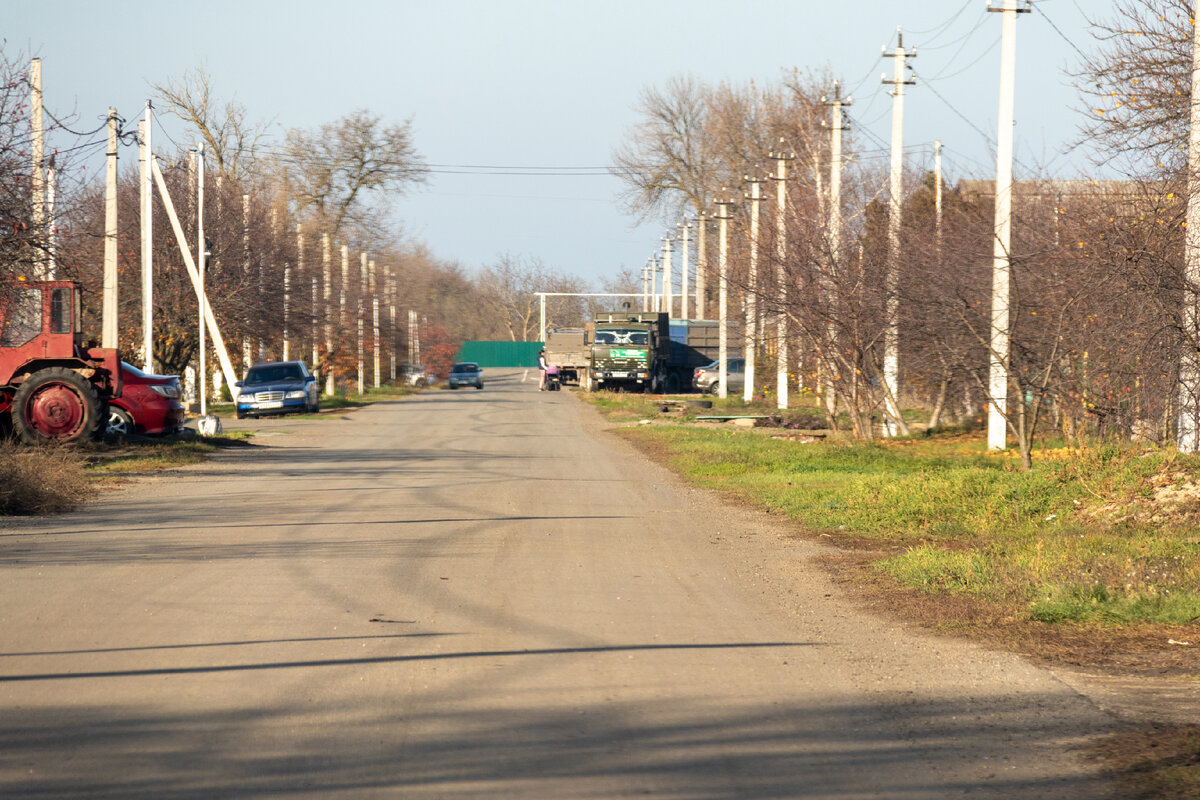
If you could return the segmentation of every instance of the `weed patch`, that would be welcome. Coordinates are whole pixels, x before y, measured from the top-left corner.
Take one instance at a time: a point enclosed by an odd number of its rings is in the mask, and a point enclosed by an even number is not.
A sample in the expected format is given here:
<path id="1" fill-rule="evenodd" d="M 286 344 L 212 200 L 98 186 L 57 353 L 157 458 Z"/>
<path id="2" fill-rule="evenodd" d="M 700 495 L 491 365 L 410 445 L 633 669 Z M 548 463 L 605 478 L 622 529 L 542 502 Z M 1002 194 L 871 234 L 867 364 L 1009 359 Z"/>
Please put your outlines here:
<path id="1" fill-rule="evenodd" d="M 39 515 L 59 513 L 76 509 L 87 496 L 88 483 L 80 455 L 73 448 L 48 446 L 30 447 L 11 442 L 0 442 L 0 515 Z"/>

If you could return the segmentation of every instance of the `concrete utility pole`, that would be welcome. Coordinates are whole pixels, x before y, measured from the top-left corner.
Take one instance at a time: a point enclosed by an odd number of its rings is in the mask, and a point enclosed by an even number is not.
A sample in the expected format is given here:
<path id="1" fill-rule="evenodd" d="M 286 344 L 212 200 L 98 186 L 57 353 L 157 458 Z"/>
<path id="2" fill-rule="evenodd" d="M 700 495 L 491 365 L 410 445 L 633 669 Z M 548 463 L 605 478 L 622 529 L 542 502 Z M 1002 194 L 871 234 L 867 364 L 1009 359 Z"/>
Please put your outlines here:
<path id="1" fill-rule="evenodd" d="M 197 191 L 196 202 L 197 224 L 197 248 L 198 298 L 199 318 L 198 329 L 200 413 L 202 417 L 207 415 L 206 397 L 209 390 L 206 354 L 207 349 L 205 324 L 207 307 L 205 282 L 206 278 L 207 252 L 204 232 L 204 141 L 198 143 L 197 168 Z M 235 388 L 230 386 L 231 393 Z"/>
<path id="2" fill-rule="evenodd" d="M 152 211 L 153 203 L 152 162 L 153 158 L 151 101 L 147 100 L 145 108 L 145 118 L 139 129 L 142 146 L 142 191 L 141 195 L 142 231 L 142 316 L 143 338 L 143 370 L 148 373 L 154 373 L 153 360 L 153 226 Z"/>
<path id="3" fill-rule="evenodd" d="M 650 294 L 649 281 L 649 273 L 650 267 L 648 261 L 643 267 L 641 271 L 642 277 L 642 299 L 641 312 L 649 312 L 649 298 Z"/>
<path id="4" fill-rule="evenodd" d="M 723 399 L 728 396 L 728 325 L 727 310 L 728 266 L 727 255 L 729 211 L 730 201 L 723 200 L 717 201 L 719 228 L 718 289 L 718 396 Z"/>
<path id="5" fill-rule="evenodd" d="M 664 244 L 663 277 L 663 309 L 670 318 L 673 314 L 673 262 L 672 241 L 669 233 L 663 238 Z"/>
<path id="6" fill-rule="evenodd" d="M 1200 94 L 1194 88 L 1191 101 L 1188 165 L 1188 200 L 1186 212 L 1185 247 L 1185 287 L 1182 310 L 1182 325 L 1186 338 L 1180 360 L 1179 373 L 1177 435 L 1177 450 L 1186 453 L 1200 452 L 1200 349 L 1196 346 L 1200 338 L 1200 237 Z M 1200 25 L 1195 25 L 1194 30 L 1192 75 L 1193 87 L 1200 87 Z"/>
<path id="7" fill-rule="evenodd" d="M 842 154 L 843 132 L 845 128 L 843 117 L 843 108 L 851 104 L 850 98 L 842 99 L 840 95 L 840 86 L 836 86 L 833 102 L 827 102 L 831 110 L 831 153 L 828 209 L 829 219 L 829 241 L 830 261 L 825 270 L 824 281 L 825 300 L 831 310 L 827 333 L 827 348 L 836 348 L 837 332 L 833 310 L 837 301 L 834 276 L 840 265 L 842 246 L 842 232 L 841 179 L 844 160 Z M 835 385 L 836 369 L 834 357 L 828 356 L 823 361 L 823 391 L 826 411 L 832 416 L 836 414 L 837 407 Z"/>
<path id="8" fill-rule="evenodd" d="M 941 160 L 942 144 L 940 140 L 934 140 L 933 146 L 934 160 L 935 194 L 935 242 L 936 264 L 939 274 L 942 262 L 942 235 L 943 193 L 942 164 Z"/>
<path id="9" fill-rule="evenodd" d="M 349 280 L 349 269 L 348 246 L 343 244 L 340 249 L 341 255 L 341 280 L 339 296 L 339 333 L 344 330 L 346 319 L 346 303 L 347 297 L 346 290 Z"/>
<path id="10" fill-rule="evenodd" d="M 322 289 L 324 305 L 324 332 L 325 348 L 324 357 L 321 362 L 321 367 L 325 374 L 326 383 L 325 394 L 331 396 L 335 393 L 335 384 L 334 371 L 330 362 L 333 347 L 332 338 L 332 272 L 329 233 L 322 233 Z"/>
<path id="11" fill-rule="evenodd" d="M 396 330 L 396 311 L 397 293 L 396 280 L 390 265 L 386 270 L 386 276 L 389 311 L 390 361 L 390 380 L 394 383 L 397 377 L 396 349 L 397 345 Z"/>
<path id="12" fill-rule="evenodd" d="M 56 256 L 57 242 L 54 231 L 57 174 L 56 173 L 55 157 L 53 155 L 49 158 L 46 170 L 46 235 L 45 239 L 46 249 L 46 277 L 50 280 L 57 280 Z"/>
<path id="13" fill-rule="evenodd" d="M 360 271 L 357 296 L 357 362 L 358 394 L 363 395 L 365 387 L 365 315 L 364 298 L 368 276 L 368 257 L 366 252 L 361 252 L 360 257 Z"/>
<path id="14" fill-rule="evenodd" d="M 1015 39 L 1017 14 L 1030 11 L 1028 5 L 1022 9 L 1017 8 L 1017 0 L 1004 0 L 1003 8 L 987 8 L 1002 14 L 1001 65 L 998 118 L 997 161 L 994 209 L 994 248 L 993 253 L 988 434 L 988 449 L 1001 450 L 1006 448 L 1010 321 L 1009 314 L 1011 258 L 1012 188 L 1012 166 L 1015 78 Z"/>
<path id="15" fill-rule="evenodd" d="M 243 238 L 243 275 L 250 276 L 250 238 L 249 234 L 250 198 L 249 194 L 242 194 Z M 249 316 L 243 318 L 244 327 L 242 341 L 242 350 L 244 370 L 248 370 L 253 363 L 250 338 L 248 332 L 251 321 Z"/>
<path id="16" fill-rule="evenodd" d="M 709 218 L 702 212 L 697 214 L 697 255 L 695 301 L 696 319 L 705 319 L 707 315 L 706 300 L 706 283 L 708 270 L 706 241 L 707 223 Z"/>
<path id="17" fill-rule="evenodd" d="M 117 113 L 115 108 L 109 108 L 107 120 L 108 126 L 108 144 L 106 158 L 105 231 L 101 342 L 103 348 L 118 348 L 118 291 L 117 268 L 118 241 L 117 192 L 118 157 L 117 138 Z"/>
<path id="18" fill-rule="evenodd" d="M 886 315 L 885 348 L 883 370 L 885 397 L 888 412 L 885 417 L 884 432 L 886 436 L 904 435 L 908 432 L 899 408 L 899 323 L 898 316 L 899 304 L 898 291 L 899 285 L 900 235 L 902 208 L 903 131 L 904 87 L 916 83 L 907 77 L 906 58 L 916 57 L 916 50 L 908 51 L 903 47 L 902 32 L 897 28 L 898 43 L 892 54 L 894 61 L 894 77 L 890 80 L 884 74 L 883 83 L 891 83 L 893 88 L 890 93 L 893 98 L 890 161 L 888 238 L 889 254 L 886 283 Z M 882 51 L 887 56 L 886 45 Z"/>
<path id="19" fill-rule="evenodd" d="M 690 223 L 685 220 L 680 224 L 682 248 L 681 253 L 681 287 L 680 291 L 681 307 L 681 319 L 689 319 L 689 243 Z"/>
<path id="20" fill-rule="evenodd" d="M 658 269 L 658 260 L 656 256 L 652 256 L 650 260 L 651 270 L 651 296 L 653 300 L 653 307 L 651 311 L 657 312 L 661 311 L 661 296 L 659 292 Z"/>
<path id="21" fill-rule="evenodd" d="M 744 296 L 745 327 L 743 338 L 745 364 L 743 400 L 748 403 L 753 399 L 755 387 L 755 375 L 757 350 L 758 314 L 757 298 L 758 286 L 757 274 L 759 221 L 761 200 L 761 187 L 762 179 L 746 177 L 751 189 L 749 197 L 751 202 L 748 286 Z"/>
<path id="22" fill-rule="evenodd" d="M 789 364 L 789 329 L 787 313 L 788 289 L 786 262 L 786 200 L 787 162 L 794 154 L 783 154 L 782 149 L 779 153 L 768 154 L 776 161 L 776 237 L 777 287 L 780 310 L 777 315 L 776 325 L 777 345 L 777 378 L 776 383 L 777 409 L 788 409 L 789 401 L 788 368 Z"/>
<path id="23" fill-rule="evenodd" d="M 30 65 L 29 76 L 31 91 L 30 107 L 31 119 L 31 153 L 32 157 L 31 180 L 31 195 L 32 203 L 31 216 L 33 237 L 36 242 L 35 266 L 34 275 L 36 279 L 46 279 L 48 275 L 46 252 L 47 215 L 46 210 L 46 181 L 44 151 L 43 101 L 41 59 L 33 58 Z"/>
<path id="24" fill-rule="evenodd" d="M 380 305 L 377 291 L 376 262 L 372 259 L 369 263 L 369 288 L 372 304 L 372 327 L 373 381 L 374 388 L 380 388 L 381 384 L 380 326 Z"/>

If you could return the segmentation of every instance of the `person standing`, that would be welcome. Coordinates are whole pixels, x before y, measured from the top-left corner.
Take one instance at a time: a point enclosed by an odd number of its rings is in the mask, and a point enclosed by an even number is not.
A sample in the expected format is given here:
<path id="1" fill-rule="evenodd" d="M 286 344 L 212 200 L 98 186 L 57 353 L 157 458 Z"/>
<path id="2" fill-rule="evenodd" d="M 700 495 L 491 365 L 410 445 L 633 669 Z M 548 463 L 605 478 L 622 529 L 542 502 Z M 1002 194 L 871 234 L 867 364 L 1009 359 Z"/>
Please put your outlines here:
<path id="1" fill-rule="evenodd" d="M 539 351 L 538 358 L 538 366 L 540 374 L 539 387 L 539 391 L 545 391 L 547 362 L 544 349 Z"/>

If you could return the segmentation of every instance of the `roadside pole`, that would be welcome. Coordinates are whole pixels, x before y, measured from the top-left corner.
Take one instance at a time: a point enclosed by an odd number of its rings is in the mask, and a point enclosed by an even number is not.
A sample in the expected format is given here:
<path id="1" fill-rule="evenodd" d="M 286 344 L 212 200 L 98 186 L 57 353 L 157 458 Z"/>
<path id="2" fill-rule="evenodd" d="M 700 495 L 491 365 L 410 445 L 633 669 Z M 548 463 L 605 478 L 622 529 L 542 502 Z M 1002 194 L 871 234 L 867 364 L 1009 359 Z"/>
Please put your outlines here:
<path id="1" fill-rule="evenodd" d="M 755 375 L 758 340 L 757 269 L 761 179 L 745 176 L 751 187 L 749 198 L 751 202 L 748 285 L 744 295 L 745 329 L 743 333 L 744 355 L 744 379 L 743 400 L 748 403 L 753 399 L 755 387 Z"/>
<path id="2" fill-rule="evenodd" d="M 893 100 L 890 151 L 888 236 L 888 262 L 885 286 L 886 326 L 884 337 L 883 386 L 887 411 L 883 427 L 884 436 L 906 435 L 908 431 L 899 409 L 899 282 L 900 236 L 902 218 L 903 166 L 903 125 L 905 86 L 915 83 L 906 74 L 906 59 L 916 57 L 915 49 L 909 52 L 904 48 L 902 34 L 898 27 L 897 32 L 898 41 L 892 56 L 894 60 L 894 77 L 889 80 L 885 75 L 882 82 L 893 86 L 891 93 Z"/>
<path id="3" fill-rule="evenodd" d="M 686 219 L 680 224 L 682 240 L 681 263 L 681 287 L 680 291 L 681 307 L 681 319 L 689 319 L 689 240 L 690 224 Z"/>
<path id="4" fill-rule="evenodd" d="M 789 329 L 787 313 L 788 289 L 786 263 L 786 175 L 788 156 L 783 153 L 781 140 L 781 151 L 771 155 L 776 161 L 776 236 L 777 288 L 779 308 L 777 316 L 777 372 L 776 381 L 777 409 L 787 409 L 789 404 L 788 369 L 789 365 Z"/>
<path id="5" fill-rule="evenodd" d="M 727 251 L 729 211 L 730 200 L 721 200 L 716 203 L 718 207 L 719 233 L 718 278 L 718 398 L 725 399 L 728 395 L 728 330 L 727 307 L 728 273 Z"/>
<path id="6" fill-rule="evenodd" d="M 104 274 L 103 285 L 101 347 L 118 348 L 118 284 L 117 271 L 118 219 L 117 190 L 118 158 L 117 135 L 117 110 L 110 107 L 108 111 L 108 145 L 106 159 Z"/>

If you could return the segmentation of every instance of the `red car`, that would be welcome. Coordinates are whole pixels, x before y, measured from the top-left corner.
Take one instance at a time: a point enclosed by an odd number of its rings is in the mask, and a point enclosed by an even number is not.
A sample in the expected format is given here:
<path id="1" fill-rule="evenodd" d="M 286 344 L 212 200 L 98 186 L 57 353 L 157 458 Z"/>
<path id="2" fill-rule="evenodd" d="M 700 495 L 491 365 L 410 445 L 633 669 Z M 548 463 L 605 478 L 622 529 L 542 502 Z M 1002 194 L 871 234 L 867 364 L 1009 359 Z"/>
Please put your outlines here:
<path id="1" fill-rule="evenodd" d="M 185 408 L 179 403 L 180 389 L 178 376 L 149 375 L 127 363 L 121 362 L 123 385 L 122 397 L 110 401 L 107 429 L 108 434 L 170 434 L 181 428 L 185 419 Z"/>

